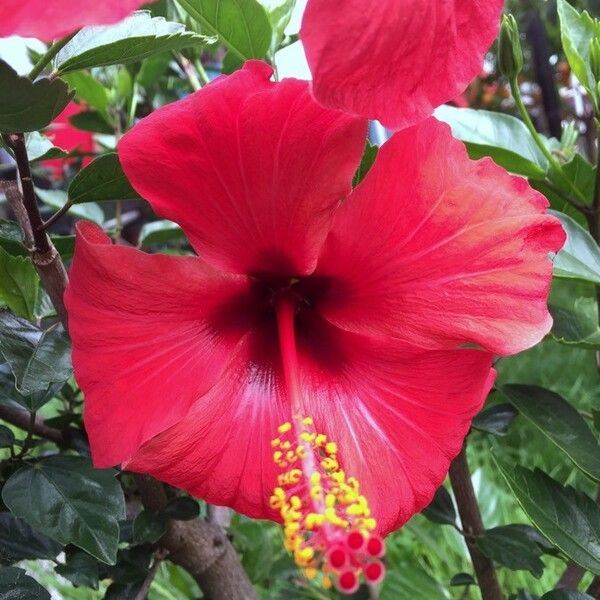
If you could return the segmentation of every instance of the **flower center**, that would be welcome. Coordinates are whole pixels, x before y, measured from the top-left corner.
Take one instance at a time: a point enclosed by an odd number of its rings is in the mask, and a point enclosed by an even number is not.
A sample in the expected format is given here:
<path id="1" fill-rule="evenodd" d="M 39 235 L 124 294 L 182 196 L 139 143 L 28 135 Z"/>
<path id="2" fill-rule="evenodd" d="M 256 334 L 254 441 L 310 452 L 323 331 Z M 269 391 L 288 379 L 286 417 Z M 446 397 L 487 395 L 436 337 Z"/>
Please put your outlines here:
<path id="1" fill-rule="evenodd" d="M 360 492 L 360 486 L 356 478 L 347 475 L 339 465 L 337 444 L 315 430 L 312 417 L 304 417 L 294 328 L 295 306 L 292 296 L 285 294 L 277 299 L 276 307 L 280 347 L 286 388 L 294 418 L 278 427 L 279 436 L 272 440 L 273 460 L 282 469 L 270 500 L 271 508 L 279 511 L 284 523 L 285 546 L 293 554 L 296 564 L 301 567 L 308 578 L 320 577 L 322 585 L 327 588 L 334 584 L 342 593 L 354 593 L 358 588 L 361 573 L 370 584 L 383 580 L 385 569 L 380 559 L 386 551 L 382 539 L 373 532 L 376 526 L 366 499 Z"/>

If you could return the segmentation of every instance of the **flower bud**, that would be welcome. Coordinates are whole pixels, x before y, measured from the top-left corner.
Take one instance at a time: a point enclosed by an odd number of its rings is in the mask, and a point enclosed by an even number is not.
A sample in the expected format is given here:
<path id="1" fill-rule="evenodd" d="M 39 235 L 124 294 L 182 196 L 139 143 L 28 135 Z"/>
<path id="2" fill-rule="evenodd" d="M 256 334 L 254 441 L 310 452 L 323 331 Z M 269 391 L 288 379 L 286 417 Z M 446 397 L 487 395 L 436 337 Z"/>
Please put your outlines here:
<path id="1" fill-rule="evenodd" d="M 523 67 L 523 55 L 521 47 L 519 30 L 516 20 L 512 14 L 503 17 L 499 40 L 498 59 L 498 63 L 499 69 L 502 74 L 510 79 L 514 78 L 519 74 Z"/>

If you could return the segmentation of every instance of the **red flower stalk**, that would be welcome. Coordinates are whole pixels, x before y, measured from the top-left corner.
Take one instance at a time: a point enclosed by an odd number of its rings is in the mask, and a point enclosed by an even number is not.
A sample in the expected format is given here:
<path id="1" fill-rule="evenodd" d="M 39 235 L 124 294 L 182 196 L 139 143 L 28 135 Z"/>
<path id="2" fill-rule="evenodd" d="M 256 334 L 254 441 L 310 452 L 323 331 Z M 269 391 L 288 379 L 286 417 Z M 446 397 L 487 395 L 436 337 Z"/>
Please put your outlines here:
<path id="1" fill-rule="evenodd" d="M 361 0 L 309 0 L 303 19 L 301 37 L 312 74 L 314 94 L 318 101 L 328 107 L 341 109 L 381 121 L 387 128 L 398 129 L 412 125 L 432 114 L 436 107 L 457 97 L 480 71 L 484 56 L 498 33 L 503 0 L 380 0 L 376 2 Z"/>
<path id="2" fill-rule="evenodd" d="M 565 236 L 556 218 L 543 214 L 548 202 L 522 179 L 510 176 L 489 159 L 470 161 L 462 143 L 452 138 L 448 127 L 432 118 L 396 134 L 382 147 L 369 175 L 352 192 L 351 183 L 365 144 L 366 120 L 322 107 L 313 100 L 306 82 L 290 79 L 272 83 L 270 67 L 254 60 L 233 75 L 219 79 L 185 99 L 159 109 L 128 132 L 119 143 L 119 156 L 130 182 L 160 215 L 180 223 L 199 256 L 148 255 L 132 248 L 113 245 L 97 226 L 80 222 L 70 285 L 66 293 L 76 375 L 85 395 L 85 421 L 96 466 L 122 465 L 128 469 L 147 473 L 217 505 L 228 505 L 249 516 L 284 520 L 290 548 L 309 573 L 315 563 L 335 572 L 340 589 L 353 589 L 358 571 L 375 582 L 382 574 L 380 537 L 395 529 L 430 502 L 493 383 L 492 355 L 514 353 L 534 345 L 552 326 L 546 303 L 553 267 L 547 255 L 562 246 Z"/>
<path id="3" fill-rule="evenodd" d="M 84 26 L 110 24 L 115 23 L 121 20 L 134 10 L 149 1 L 147 0 L 3 0 L 0 4 L 0 37 L 15 35 L 38 38 L 45 41 L 50 41 L 59 38 Z"/>

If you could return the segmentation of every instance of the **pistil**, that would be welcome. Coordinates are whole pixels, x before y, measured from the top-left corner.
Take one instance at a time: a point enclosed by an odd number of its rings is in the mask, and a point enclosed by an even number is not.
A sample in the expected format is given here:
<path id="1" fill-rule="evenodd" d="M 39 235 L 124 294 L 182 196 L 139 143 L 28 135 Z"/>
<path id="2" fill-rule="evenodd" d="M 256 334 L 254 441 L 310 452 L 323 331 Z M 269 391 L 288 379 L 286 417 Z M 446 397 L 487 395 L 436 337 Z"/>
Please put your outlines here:
<path id="1" fill-rule="evenodd" d="M 274 461 L 282 470 L 270 500 L 271 508 L 280 512 L 284 524 L 285 546 L 293 554 L 295 562 L 310 579 L 318 577 L 324 587 L 336 586 L 343 593 L 353 593 L 358 589 L 361 573 L 367 582 L 376 583 L 383 579 L 385 569 L 380 559 L 386 551 L 382 539 L 374 533 L 377 523 L 371 515 L 367 500 L 361 493 L 359 482 L 353 477 L 348 477 L 339 464 L 337 444 L 315 430 L 312 418 L 303 416 L 304 411 L 295 334 L 295 305 L 292 295 L 282 295 L 277 300 L 276 307 L 280 346 L 285 385 L 293 416 L 292 420 L 279 426 L 278 435 L 272 442 Z"/>

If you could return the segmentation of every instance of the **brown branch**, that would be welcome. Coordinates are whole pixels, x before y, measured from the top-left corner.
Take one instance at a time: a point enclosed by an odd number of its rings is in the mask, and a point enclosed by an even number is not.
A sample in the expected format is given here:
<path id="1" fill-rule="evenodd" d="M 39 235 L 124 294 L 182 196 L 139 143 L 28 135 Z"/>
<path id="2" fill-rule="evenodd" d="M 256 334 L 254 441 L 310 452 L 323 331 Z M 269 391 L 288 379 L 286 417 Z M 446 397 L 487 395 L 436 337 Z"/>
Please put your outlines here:
<path id="1" fill-rule="evenodd" d="M 35 417 L 35 419 L 31 421 L 31 415 L 28 411 L 0 404 L 0 419 L 26 431 L 31 431 L 33 435 L 53 442 L 60 446 L 65 447 L 69 446 L 71 441 L 69 433 L 56 429 L 45 424 L 44 420 L 39 417 Z"/>
<path id="2" fill-rule="evenodd" d="M 570 561 L 565 570 L 556 584 L 555 589 L 561 589 L 565 588 L 570 589 L 576 589 L 585 573 L 584 569 L 578 565 Z"/>
<path id="3" fill-rule="evenodd" d="M 186 569 L 199 584 L 207 600 L 257 600 L 258 597 L 242 567 L 236 552 L 221 528 L 201 519 L 190 521 L 170 521 L 167 532 L 158 543 L 169 552 L 169 559 Z M 163 511 L 168 503 L 164 487 L 161 483 L 145 475 L 136 475 L 136 481 L 145 509 L 157 512 Z"/>
<path id="4" fill-rule="evenodd" d="M 44 224 L 39 211 L 23 134 L 11 134 L 2 136 L 6 143 L 14 152 L 21 185 L 21 191 L 15 188 L 9 188 L 7 195 L 17 219 L 23 231 L 25 242 L 33 263 L 65 329 L 68 330 L 68 318 L 63 299 L 63 295 L 67 284 L 67 276 L 66 271 L 58 253 L 44 229 Z"/>
<path id="5" fill-rule="evenodd" d="M 154 553 L 154 561 L 140 589 L 136 595 L 135 600 L 146 600 L 151 587 L 152 583 L 163 560 L 168 556 L 168 552 L 164 550 L 160 550 Z"/>
<path id="6" fill-rule="evenodd" d="M 503 600 L 504 597 L 500 588 L 493 561 L 485 556 L 479 549 L 475 540 L 485 532 L 475 493 L 472 485 L 465 446 L 451 464 L 449 473 L 467 545 L 483 600 Z"/>

